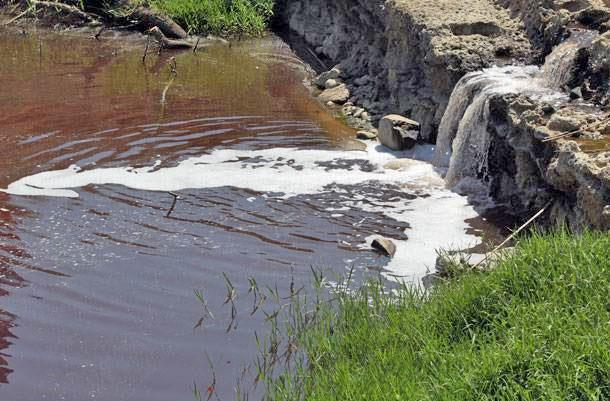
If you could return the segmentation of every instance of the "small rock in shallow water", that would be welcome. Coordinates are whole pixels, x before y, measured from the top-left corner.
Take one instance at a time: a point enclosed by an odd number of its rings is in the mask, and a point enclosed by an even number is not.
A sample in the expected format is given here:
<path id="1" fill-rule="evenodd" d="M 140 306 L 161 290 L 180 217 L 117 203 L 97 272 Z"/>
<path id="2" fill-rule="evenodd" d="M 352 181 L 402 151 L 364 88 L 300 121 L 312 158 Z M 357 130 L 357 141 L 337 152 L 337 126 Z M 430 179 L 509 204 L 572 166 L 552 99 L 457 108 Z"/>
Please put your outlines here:
<path id="1" fill-rule="evenodd" d="M 371 247 L 379 252 L 383 253 L 387 256 L 392 257 L 396 254 L 396 247 L 394 243 L 390 240 L 386 238 L 382 237 L 376 237 L 372 242 Z"/>
<path id="2" fill-rule="evenodd" d="M 403 116 L 397 115 L 387 115 L 381 119 L 379 126 L 379 131 L 378 136 L 381 143 L 387 147 L 394 150 L 403 150 L 412 148 L 415 145 L 420 134 L 420 124 Z"/>
<path id="3" fill-rule="evenodd" d="M 374 133 L 370 131 L 358 131 L 357 134 L 357 138 L 363 140 L 372 140 L 377 138 L 377 135 Z"/>

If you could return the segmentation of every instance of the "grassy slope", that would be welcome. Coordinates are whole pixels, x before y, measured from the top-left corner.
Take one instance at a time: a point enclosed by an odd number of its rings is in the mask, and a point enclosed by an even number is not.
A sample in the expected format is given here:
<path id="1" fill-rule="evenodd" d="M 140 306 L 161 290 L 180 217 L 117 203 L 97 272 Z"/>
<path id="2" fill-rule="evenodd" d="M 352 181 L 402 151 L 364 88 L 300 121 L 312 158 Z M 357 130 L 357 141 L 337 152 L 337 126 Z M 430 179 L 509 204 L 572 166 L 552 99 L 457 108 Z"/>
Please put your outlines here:
<path id="1" fill-rule="evenodd" d="M 610 400 L 610 233 L 587 233 L 579 237 L 559 232 L 548 236 L 535 235 L 521 241 L 516 254 L 503 261 L 497 269 L 489 273 L 468 274 L 436 289 L 425 302 L 422 297 L 403 290 L 398 301 L 389 302 L 387 297 L 379 297 L 376 289 L 363 290 L 358 297 L 343 297 L 336 313 L 327 308 L 322 320 L 301 334 L 301 349 L 311 363 L 309 367 L 275 381 L 273 399 L 294 400 L 302 399 L 323 401 L 424 400 Z M 367 297 L 374 299 L 373 306 L 368 306 Z"/>
<path id="2" fill-rule="evenodd" d="M 149 4 L 154 8 L 170 16 L 191 33 L 207 33 L 226 35 L 256 35 L 262 33 L 272 15 L 274 0 L 148 0 Z"/>

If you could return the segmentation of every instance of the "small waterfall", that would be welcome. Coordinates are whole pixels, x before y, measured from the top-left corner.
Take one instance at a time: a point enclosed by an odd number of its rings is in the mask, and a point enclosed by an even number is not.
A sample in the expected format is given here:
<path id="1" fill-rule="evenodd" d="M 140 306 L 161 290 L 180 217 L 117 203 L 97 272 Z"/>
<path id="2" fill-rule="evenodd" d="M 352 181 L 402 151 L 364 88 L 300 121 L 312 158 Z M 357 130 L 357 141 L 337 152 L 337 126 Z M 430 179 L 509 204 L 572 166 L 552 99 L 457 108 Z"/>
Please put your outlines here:
<path id="1" fill-rule="evenodd" d="M 487 159 L 491 140 L 488 128 L 490 113 L 490 101 L 495 95 L 516 94 L 524 94 L 536 99 L 544 99 L 550 101 L 560 101 L 567 97 L 558 90 L 570 80 L 571 73 L 579 49 L 590 44 L 594 37 L 590 32 L 576 33 L 568 40 L 560 45 L 548 56 L 544 66 L 540 68 L 533 66 L 518 66 L 494 67 L 467 74 L 458 83 L 452 94 L 440 125 L 436 151 L 433 162 L 437 167 L 448 167 L 445 179 L 448 186 L 453 187 L 459 184 L 468 184 L 465 180 L 485 182 L 488 166 Z"/>
<path id="2" fill-rule="evenodd" d="M 573 69 L 577 60 L 579 50 L 583 48 L 591 46 L 592 42 L 600 35 L 594 31 L 583 30 L 579 31 L 574 31 L 570 37 L 555 49 L 552 53 L 548 55 L 543 66 L 539 77 L 543 84 L 551 89 L 562 90 L 572 79 Z"/>

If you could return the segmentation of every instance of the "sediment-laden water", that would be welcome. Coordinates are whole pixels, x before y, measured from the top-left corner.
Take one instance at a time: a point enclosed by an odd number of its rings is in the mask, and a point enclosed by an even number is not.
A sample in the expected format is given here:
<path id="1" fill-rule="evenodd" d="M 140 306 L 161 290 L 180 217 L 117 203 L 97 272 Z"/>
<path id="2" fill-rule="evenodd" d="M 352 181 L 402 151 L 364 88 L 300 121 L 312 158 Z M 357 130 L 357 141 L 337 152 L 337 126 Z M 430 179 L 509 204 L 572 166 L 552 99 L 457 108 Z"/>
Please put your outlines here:
<path id="1" fill-rule="evenodd" d="M 408 154 L 389 153 L 376 144 L 365 145 L 350 139 L 355 134 L 311 98 L 302 83 L 306 70 L 283 43 L 274 37 L 231 45 L 215 44 L 195 53 L 150 53 L 142 63 L 143 40 L 134 38 L 96 40 L 84 35 L 20 33 L 0 31 L 0 142 L 0 382 L 0 400 L 188 400 L 193 382 L 204 388 L 212 380 L 206 353 L 214 364 L 217 381 L 214 389 L 222 399 L 230 399 L 237 379 L 256 353 L 254 331 L 265 332 L 264 316 L 249 316 L 248 277 L 286 292 L 292 279 L 307 283 L 311 266 L 330 268 L 330 274 L 343 274 L 353 266 L 359 272 L 382 272 L 387 278 L 416 281 L 433 268 L 438 247 L 466 248 L 477 245 L 483 232 L 491 230 L 465 198 L 446 190 L 439 171 L 427 162 L 434 150 L 423 146 Z M 395 239 L 399 250 L 393 261 L 371 251 L 368 243 L 375 234 Z M 226 289 L 223 273 L 230 277 L 237 290 L 237 327 L 227 331 L 231 311 L 224 305 Z M 204 311 L 192 291 L 202 289 L 215 316 L 194 329 Z M 177 74 L 169 70 L 174 56 Z"/>

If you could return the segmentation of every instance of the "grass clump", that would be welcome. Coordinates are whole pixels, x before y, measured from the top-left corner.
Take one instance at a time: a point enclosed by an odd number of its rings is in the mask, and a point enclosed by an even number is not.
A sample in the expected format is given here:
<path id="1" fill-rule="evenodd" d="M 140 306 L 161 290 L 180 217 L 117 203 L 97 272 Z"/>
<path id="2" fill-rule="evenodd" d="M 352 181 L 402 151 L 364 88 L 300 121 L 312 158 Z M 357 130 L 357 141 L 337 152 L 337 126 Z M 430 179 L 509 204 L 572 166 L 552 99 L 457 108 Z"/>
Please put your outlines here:
<path id="1" fill-rule="evenodd" d="M 302 361 L 269 382 L 269 398 L 276 400 L 341 401 L 466 400 L 610 400 L 610 234 L 589 232 L 576 236 L 560 230 L 550 234 L 534 234 L 521 240 L 515 252 L 504 256 L 493 271 L 467 273 L 438 286 L 426 295 L 406 287 L 391 295 L 386 294 L 379 283 L 368 284 L 354 293 L 342 293 L 334 303 L 317 305 L 316 317 L 296 320 L 311 322 L 299 329 L 297 345 Z"/>
<path id="2" fill-rule="evenodd" d="M 257 35 L 262 33 L 273 14 L 274 0 L 148 0 L 149 5 L 174 19 L 191 33 L 217 34 L 225 36 L 246 35 Z"/>

